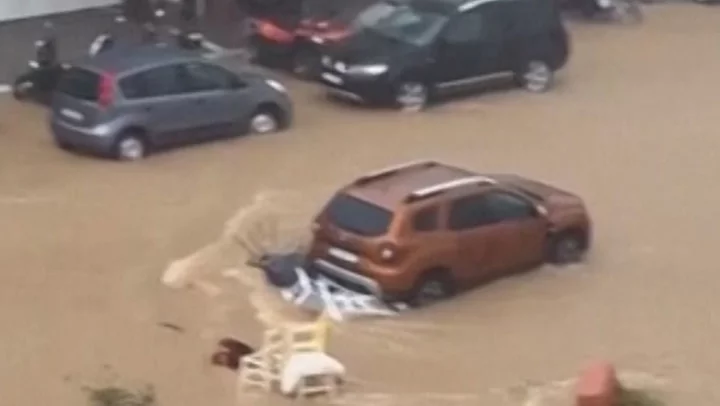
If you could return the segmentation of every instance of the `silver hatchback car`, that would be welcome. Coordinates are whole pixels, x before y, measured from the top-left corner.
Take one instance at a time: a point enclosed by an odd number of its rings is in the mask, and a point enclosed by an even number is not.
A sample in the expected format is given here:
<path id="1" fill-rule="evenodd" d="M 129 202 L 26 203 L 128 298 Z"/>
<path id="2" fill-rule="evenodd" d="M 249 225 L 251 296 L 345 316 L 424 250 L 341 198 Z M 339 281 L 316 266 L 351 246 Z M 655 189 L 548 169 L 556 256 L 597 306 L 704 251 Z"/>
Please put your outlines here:
<path id="1" fill-rule="evenodd" d="M 63 75 L 53 99 L 50 126 L 57 145 L 68 149 L 73 148 L 114 157 L 121 160 L 139 160 L 155 149 L 219 138 L 223 136 L 252 133 L 262 134 L 276 132 L 289 126 L 292 120 L 292 104 L 285 88 L 281 83 L 255 72 L 234 72 L 197 54 L 175 49 L 151 46 L 113 51 L 74 65 Z"/>

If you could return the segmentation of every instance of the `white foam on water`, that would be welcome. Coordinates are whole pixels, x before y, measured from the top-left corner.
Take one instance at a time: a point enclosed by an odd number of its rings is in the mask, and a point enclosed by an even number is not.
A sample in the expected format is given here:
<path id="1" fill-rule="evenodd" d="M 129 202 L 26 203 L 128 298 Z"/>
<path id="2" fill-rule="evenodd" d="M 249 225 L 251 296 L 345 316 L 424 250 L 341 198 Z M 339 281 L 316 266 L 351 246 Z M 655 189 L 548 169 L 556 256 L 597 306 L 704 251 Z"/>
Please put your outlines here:
<path id="1" fill-rule="evenodd" d="M 28 205 L 33 204 L 48 203 L 59 202 L 60 200 L 56 198 L 36 196 L 0 196 L 0 204 L 5 205 Z"/>
<path id="2" fill-rule="evenodd" d="M 238 209 L 225 223 L 222 232 L 216 240 L 187 256 L 171 262 L 162 275 L 162 283 L 169 287 L 176 288 L 196 287 L 211 298 L 220 295 L 220 288 L 207 280 L 215 276 L 233 279 L 242 285 L 255 312 L 256 319 L 268 327 L 290 321 L 306 321 L 309 316 L 285 301 L 278 290 L 268 286 L 260 269 L 244 265 L 249 260 L 256 259 L 267 253 L 288 253 L 297 250 L 306 240 L 308 227 L 304 220 L 310 216 L 301 209 L 305 206 L 297 201 L 301 195 L 282 191 L 264 191 L 256 195 L 251 203 Z M 230 261 L 237 266 L 231 268 L 216 269 L 214 264 L 224 259 Z M 246 297 L 238 298 L 238 303 L 245 302 Z"/>

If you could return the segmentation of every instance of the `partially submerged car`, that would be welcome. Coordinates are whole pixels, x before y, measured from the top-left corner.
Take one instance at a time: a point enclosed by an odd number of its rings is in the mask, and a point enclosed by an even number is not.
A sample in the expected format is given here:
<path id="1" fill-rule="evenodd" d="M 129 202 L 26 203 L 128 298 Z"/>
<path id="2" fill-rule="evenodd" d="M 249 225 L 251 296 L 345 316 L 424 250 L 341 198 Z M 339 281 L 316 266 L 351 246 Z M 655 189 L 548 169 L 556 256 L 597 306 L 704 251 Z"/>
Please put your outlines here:
<path id="1" fill-rule="evenodd" d="M 292 104 L 285 87 L 279 82 L 252 71 L 234 72 L 195 53 L 169 47 L 148 46 L 128 49 L 118 49 L 78 62 L 63 75 L 53 99 L 50 125 L 55 143 L 63 149 L 79 149 L 128 161 L 142 159 L 155 149 L 249 133 L 266 134 L 283 130 L 292 123 Z"/>
<path id="2" fill-rule="evenodd" d="M 410 111 L 419 111 L 439 96 L 446 96 L 477 89 L 484 84 L 501 81 L 513 82 L 532 92 L 543 92 L 552 87 L 555 72 L 565 65 L 569 56 L 569 37 L 554 2 L 541 0 L 382 0 L 365 9 L 356 19 L 352 35 L 323 48 L 322 69 L 319 80 L 330 94 L 361 103 L 389 105 Z"/>
<path id="3" fill-rule="evenodd" d="M 541 182 L 510 174 L 485 175 L 434 161 L 418 161 L 366 174 L 338 191 L 316 218 L 313 227 L 314 237 L 306 260 L 307 268 L 323 277 L 356 291 L 370 292 L 391 304 L 398 301 L 421 305 L 447 297 L 458 291 L 491 279 L 548 262 L 564 264 L 580 261 L 591 244 L 591 221 L 583 202 L 578 196 Z"/>

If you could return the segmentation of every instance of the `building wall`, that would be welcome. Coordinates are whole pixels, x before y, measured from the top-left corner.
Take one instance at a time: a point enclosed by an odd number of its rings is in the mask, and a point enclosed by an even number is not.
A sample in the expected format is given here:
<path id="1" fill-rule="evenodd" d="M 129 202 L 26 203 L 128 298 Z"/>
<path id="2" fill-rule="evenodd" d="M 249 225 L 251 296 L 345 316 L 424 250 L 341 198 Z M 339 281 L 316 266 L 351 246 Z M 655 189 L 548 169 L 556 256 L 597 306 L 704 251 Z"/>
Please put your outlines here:
<path id="1" fill-rule="evenodd" d="M 88 8 L 109 6 L 118 2 L 118 0 L 0 0 L 0 21 L 5 21 L 56 13 L 72 11 Z"/>

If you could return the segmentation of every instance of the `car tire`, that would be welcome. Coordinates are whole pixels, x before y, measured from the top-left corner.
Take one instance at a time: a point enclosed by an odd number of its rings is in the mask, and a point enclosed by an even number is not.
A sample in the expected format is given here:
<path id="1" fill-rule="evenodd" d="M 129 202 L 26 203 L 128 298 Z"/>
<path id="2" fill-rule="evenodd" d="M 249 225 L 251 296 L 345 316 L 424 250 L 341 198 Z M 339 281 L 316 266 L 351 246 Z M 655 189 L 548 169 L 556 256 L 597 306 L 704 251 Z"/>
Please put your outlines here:
<path id="1" fill-rule="evenodd" d="M 138 161 L 143 159 L 148 155 L 149 147 L 147 140 L 141 132 L 135 131 L 128 131 L 119 136 L 114 145 L 113 152 L 114 158 L 121 161 Z"/>
<path id="2" fill-rule="evenodd" d="M 545 62 L 541 60 L 531 60 L 516 72 L 516 82 L 526 90 L 535 93 L 542 93 L 548 91 L 554 84 L 554 72 L 550 66 Z"/>
<path id="3" fill-rule="evenodd" d="M 426 273 L 418 280 L 410 295 L 408 302 L 413 307 L 424 307 L 445 299 L 453 295 L 455 291 L 455 287 L 452 278 L 448 272 L 444 270 L 434 270 Z"/>
<path id="4" fill-rule="evenodd" d="M 430 89 L 426 84 L 420 81 L 409 80 L 399 82 L 395 88 L 394 97 L 394 105 L 400 110 L 404 112 L 418 112 L 423 110 L 426 108 L 430 98 Z"/>
<path id="5" fill-rule="evenodd" d="M 251 114 L 248 123 L 248 133 L 259 135 L 277 132 L 282 128 L 282 118 L 278 107 L 272 106 L 262 106 Z"/>
<path id="6" fill-rule="evenodd" d="M 614 19 L 622 23 L 631 24 L 640 24 L 643 20 L 643 13 L 638 0 L 616 0 L 613 6 L 613 10 L 612 12 Z"/>
<path id="7" fill-rule="evenodd" d="M 57 147 L 63 150 L 67 151 L 72 150 L 72 146 L 68 143 L 64 141 L 62 141 L 56 138 L 55 140 L 54 140 Z"/>
<path id="8" fill-rule="evenodd" d="M 12 88 L 12 94 L 14 98 L 19 101 L 22 101 L 27 99 L 31 90 L 33 87 L 32 81 L 28 80 L 18 80 L 13 83 Z"/>
<path id="9" fill-rule="evenodd" d="M 292 56 L 291 65 L 291 71 L 296 76 L 303 79 L 310 79 L 316 76 L 319 70 L 319 58 L 317 54 L 309 49 L 300 49 Z"/>
<path id="10" fill-rule="evenodd" d="M 549 249 L 549 261 L 557 265 L 565 265 L 580 262 L 583 258 L 586 249 L 584 241 L 582 237 L 579 233 L 568 232 L 564 232 L 551 237 Z"/>

